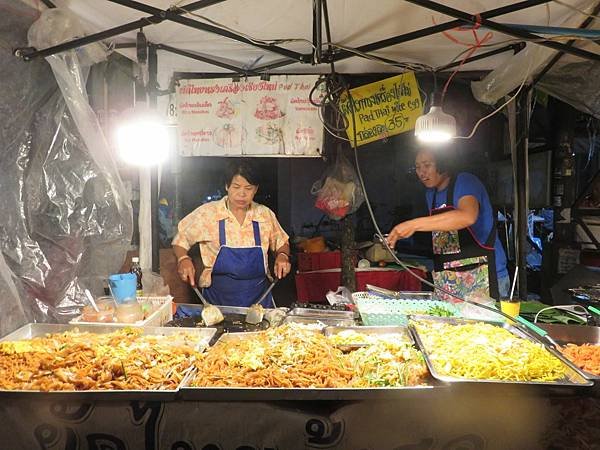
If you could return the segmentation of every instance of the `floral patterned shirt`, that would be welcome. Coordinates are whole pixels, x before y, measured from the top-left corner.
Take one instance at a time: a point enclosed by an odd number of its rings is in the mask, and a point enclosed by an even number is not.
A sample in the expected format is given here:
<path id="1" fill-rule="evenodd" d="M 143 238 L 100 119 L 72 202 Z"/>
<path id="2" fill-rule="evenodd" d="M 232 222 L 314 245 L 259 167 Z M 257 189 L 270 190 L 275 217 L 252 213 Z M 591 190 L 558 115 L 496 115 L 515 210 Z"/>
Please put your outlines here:
<path id="1" fill-rule="evenodd" d="M 220 249 L 219 234 L 219 221 L 225 218 L 226 245 L 230 247 L 251 247 L 255 245 L 252 221 L 259 222 L 262 249 L 265 263 L 265 270 L 268 274 L 267 254 L 269 249 L 273 251 L 288 243 L 289 237 L 279 223 L 275 215 L 268 207 L 253 202 L 250 207 L 242 224 L 240 224 L 226 205 L 227 196 L 220 200 L 203 204 L 181 220 L 178 225 L 178 231 L 171 244 L 176 245 L 188 250 L 198 242 L 204 269 L 200 276 L 199 283 L 200 287 L 208 287 L 211 283 L 211 273 Z"/>

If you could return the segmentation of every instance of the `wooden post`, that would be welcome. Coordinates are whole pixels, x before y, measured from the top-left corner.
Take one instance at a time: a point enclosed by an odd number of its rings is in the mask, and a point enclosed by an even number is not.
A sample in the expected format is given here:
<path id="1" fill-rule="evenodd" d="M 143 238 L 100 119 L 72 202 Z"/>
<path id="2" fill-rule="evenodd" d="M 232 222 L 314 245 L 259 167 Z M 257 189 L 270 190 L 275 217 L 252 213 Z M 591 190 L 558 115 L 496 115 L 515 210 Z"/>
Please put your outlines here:
<path id="1" fill-rule="evenodd" d="M 352 292 L 356 292 L 355 263 L 355 232 L 352 217 L 347 215 L 342 219 L 341 236 L 342 271 L 342 285 L 348 288 Z"/>

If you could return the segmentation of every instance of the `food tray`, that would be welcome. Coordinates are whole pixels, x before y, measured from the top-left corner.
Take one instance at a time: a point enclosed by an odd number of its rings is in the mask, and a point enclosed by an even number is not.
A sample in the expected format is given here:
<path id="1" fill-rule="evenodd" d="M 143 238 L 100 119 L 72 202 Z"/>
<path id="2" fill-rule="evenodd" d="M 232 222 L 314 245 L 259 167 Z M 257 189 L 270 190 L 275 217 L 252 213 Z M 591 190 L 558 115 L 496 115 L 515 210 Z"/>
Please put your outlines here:
<path id="1" fill-rule="evenodd" d="M 437 300 L 432 291 L 395 291 L 368 284 L 366 285 L 367 291 L 365 292 L 357 292 L 353 294 L 353 298 L 368 296 L 372 296 L 378 298 L 391 298 L 395 299 L 418 300 Z"/>
<path id="2" fill-rule="evenodd" d="M 333 336 L 342 332 L 350 330 L 367 336 L 388 335 L 397 335 L 399 341 L 404 342 L 411 345 L 414 344 L 414 340 L 407 327 L 403 326 L 361 326 L 347 327 L 333 326 L 324 328 L 323 332 L 325 336 Z M 372 345 L 366 342 L 364 343 L 355 343 L 344 345 L 334 345 L 343 350 L 349 350 Z"/>
<path id="3" fill-rule="evenodd" d="M 358 316 L 357 312 L 351 311 L 345 311 L 333 310 L 321 309 L 299 308 L 294 308 L 288 312 L 288 316 L 300 316 L 309 318 L 316 317 L 321 318 L 344 319 L 348 319 L 352 320 Z"/>
<path id="4" fill-rule="evenodd" d="M 560 360 L 567 369 L 567 375 L 564 379 L 550 382 L 532 381 L 522 381 L 483 379 L 477 379 L 457 377 L 442 374 L 438 372 L 430 357 L 431 352 L 436 349 L 428 349 L 423 343 L 414 325 L 410 323 L 409 328 L 413 334 L 416 343 L 423 353 L 426 363 L 433 377 L 441 381 L 449 382 L 474 383 L 493 383 L 501 385 L 513 384 L 530 385 L 557 386 L 567 386 L 571 387 L 582 386 L 590 386 L 593 384 L 584 374 L 581 370 L 567 359 L 558 351 L 551 347 L 545 347 L 551 354 Z M 518 328 L 507 323 L 491 321 L 483 321 L 471 319 L 455 318 L 448 318 L 425 316 L 411 316 L 409 319 L 421 322 L 441 322 L 456 325 L 474 323 L 485 323 L 495 326 L 504 328 L 516 336 L 538 344 L 540 343 Z"/>
<path id="5" fill-rule="evenodd" d="M 344 327 L 355 326 L 356 322 L 351 319 L 341 319 L 331 318 L 315 317 L 293 316 L 287 316 L 284 321 L 283 324 L 295 323 L 307 325 L 320 324 L 322 329 L 328 326 L 337 326 Z"/>
<path id="6" fill-rule="evenodd" d="M 183 400 L 249 401 L 320 400 L 356 400 L 406 398 L 423 399 L 430 395 L 434 395 L 442 389 L 446 389 L 448 385 L 430 377 L 427 385 L 402 387 L 354 388 L 290 388 L 214 387 L 197 387 L 189 386 L 195 374 L 191 373 L 182 383 L 179 394 Z M 216 342 L 224 344 L 238 340 L 252 339 L 262 332 L 249 332 L 247 333 L 239 333 L 223 334 Z"/>
<path id="7" fill-rule="evenodd" d="M 585 344 L 600 345 L 600 327 L 592 326 L 570 325 L 548 324 L 539 324 L 535 324 L 549 333 L 549 335 L 560 345 L 571 344 L 580 345 Z M 582 370 L 588 379 L 600 380 L 600 376 Z"/>
<path id="8" fill-rule="evenodd" d="M 408 323 L 407 315 L 412 314 L 426 314 L 426 311 L 433 307 L 440 308 L 446 311 L 453 317 L 460 317 L 460 311 L 454 304 L 437 300 L 425 299 L 421 300 L 409 299 L 401 299 L 385 298 L 365 292 L 359 292 L 352 295 L 360 313 L 363 323 L 368 326 L 402 325 L 406 326 Z"/>
<path id="9" fill-rule="evenodd" d="M 146 398 L 158 400 L 173 400 L 179 389 L 169 390 L 99 390 L 59 391 L 11 390 L 0 390 L 0 395 L 5 396 L 38 396 L 49 395 L 53 397 L 104 398 L 108 395 L 112 399 L 140 400 Z M 88 332 L 102 334 L 115 332 L 119 328 L 127 328 L 126 323 L 116 328 L 114 324 L 96 324 L 86 325 L 30 323 L 1 338 L 0 342 L 7 341 L 25 340 L 50 334 L 78 330 L 82 332 Z M 196 350 L 201 351 L 205 350 L 217 329 L 211 328 L 185 329 L 162 327 L 144 327 L 141 333 L 145 335 L 162 335 L 166 336 L 187 334 L 197 337 Z"/>
<path id="10" fill-rule="evenodd" d="M 156 310 L 152 312 L 150 316 L 144 320 L 129 324 L 117 322 L 109 323 L 100 323 L 104 325 L 116 327 L 125 326 L 150 326 L 161 327 L 173 319 L 172 303 L 173 297 L 169 295 L 167 296 L 143 296 L 136 299 L 143 305 L 147 305 L 158 306 Z M 99 324 L 99 322 L 88 322 L 82 320 L 82 316 L 79 316 L 69 322 L 72 324 Z"/>

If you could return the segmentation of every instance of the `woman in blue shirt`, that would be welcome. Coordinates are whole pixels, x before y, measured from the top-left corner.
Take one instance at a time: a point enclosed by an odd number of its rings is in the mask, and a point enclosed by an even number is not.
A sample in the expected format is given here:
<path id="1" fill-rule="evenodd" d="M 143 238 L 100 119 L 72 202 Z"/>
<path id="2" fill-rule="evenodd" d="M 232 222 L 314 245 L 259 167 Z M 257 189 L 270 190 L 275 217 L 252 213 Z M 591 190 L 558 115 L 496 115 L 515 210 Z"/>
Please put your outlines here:
<path id="1" fill-rule="evenodd" d="M 432 232 L 432 238 L 434 257 L 434 271 L 433 276 L 435 284 L 461 297 L 482 297 L 488 295 L 495 298 L 508 295 L 509 277 L 506 265 L 506 255 L 496 233 L 496 217 L 485 188 L 479 179 L 470 173 L 462 172 L 453 175 L 446 167 L 443 160 L 431 150 L 422 149 L 417 154 L 415 163 L 417 176 L 426 188 L 426 199 L 431 215 L 408 220 L 395 226 L 388 237 L 389 244 L 393 247 L 398 239 L 408 238 L 418 231 Z M 437 295 L 450 301 L 456 301 L 454 297 L 444 294 Z"/>

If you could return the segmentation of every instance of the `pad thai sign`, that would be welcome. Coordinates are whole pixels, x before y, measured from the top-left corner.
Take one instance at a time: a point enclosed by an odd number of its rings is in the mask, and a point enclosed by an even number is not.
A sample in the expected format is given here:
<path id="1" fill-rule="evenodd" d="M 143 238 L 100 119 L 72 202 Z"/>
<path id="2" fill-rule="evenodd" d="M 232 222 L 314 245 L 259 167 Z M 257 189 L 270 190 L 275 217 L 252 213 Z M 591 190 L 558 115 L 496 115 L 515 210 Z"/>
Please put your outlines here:
<path id="1" fill-rule="evenodd" d="M 323 130 L 317 108 L 310 103 L 309 96 L 318 76 L 271 76 L 269 81 L 254 79 L 236 82 L 229 79 L 195 80 L 181 80 L 177 90 L 176 105 L 179 130 L 180 152 L 182 156 L 197 156 L 201 155 L 224 156 L 249 155 L 256 156 L 319 156 L 323 140 Z"/>
<path id="2" fill-rule="evenodd" d="M 358 87 L 350 90 L 350 96 L 345 96 L 340 103 L 340 107 L 346 118 L 348 125 L 346 131 L 351 144 L 355 140 L 354 125 L 356 126 L 356 142 L 359 146 L 365 144 L 414 129 L 416 120 L 423 112 L 423 105 L 419 91 L 419 86 L 413 71 Z"/>

